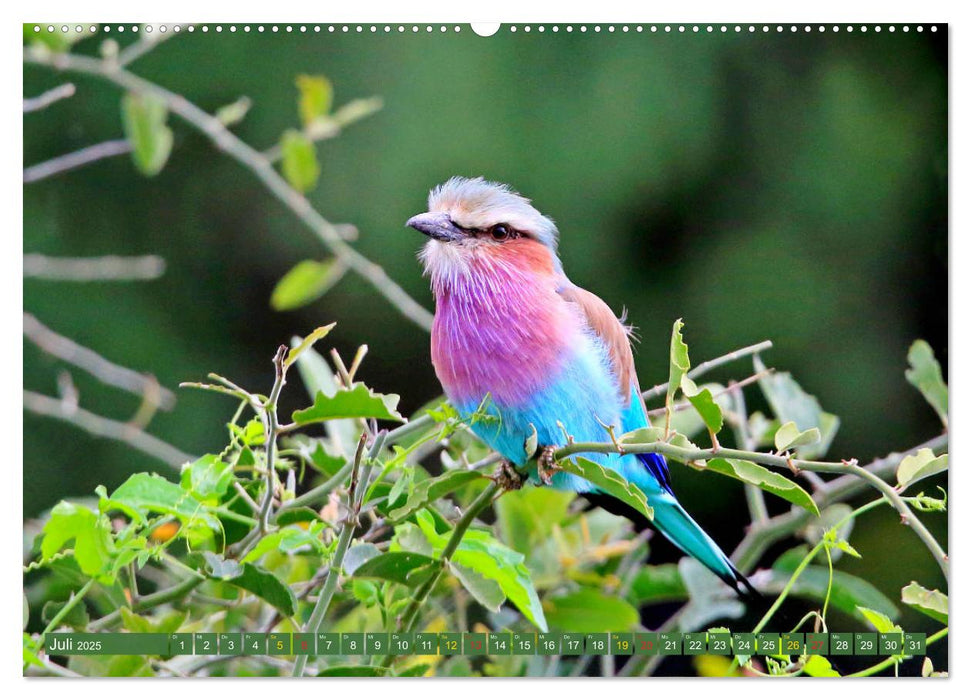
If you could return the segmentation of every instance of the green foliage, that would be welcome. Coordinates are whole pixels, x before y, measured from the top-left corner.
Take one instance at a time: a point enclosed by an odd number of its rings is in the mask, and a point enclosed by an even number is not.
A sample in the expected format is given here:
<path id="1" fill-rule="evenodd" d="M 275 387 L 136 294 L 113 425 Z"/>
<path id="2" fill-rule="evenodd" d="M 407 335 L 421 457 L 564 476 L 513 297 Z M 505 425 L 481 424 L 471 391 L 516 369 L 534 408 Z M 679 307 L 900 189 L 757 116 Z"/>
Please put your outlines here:
<path id="1" fill-rule="evenodd" d="M 281 138 L 282 170 L 284 176 L 292 187 L 303 194 L 316 187 L 321 171 L 315 146 L 311 140 L 306 135 L 299 131 L 291 129 L 285 132 Z"/>
<path id="2" fill-rule="evenodd" d="M 149 177 L 156 175 L 162 170 L 170 155 L 173 143 L 173 133 L 166 124 L 167 116 L 167 108 L 159 98 L 151 95 L 131 93 L 122 98 L 122 122 L 125 134 L 132 148 L 132 160 L 141 173 Z"/>
<path id="3" fill-rule="evenodd" d="M 948 388 L 944 382 L 940 365 L 936 359 L 932 349 L 926 341 L 918 340 L 912 344 L 907 357 L 910 368 L 905 373 L 907 380 L 920 391 L 924 397 L 937 413 L 945 428 L 948 426 Z"/>
<path id="4" fill-rule="evenodd" d="M 578 457 L 560 464 L 562 470 L 583 478 L 596 486 L 599 490 L 624 502 L 649 519 L 653 519 L 653 509 L 648 503 L 647 498 L 639 488 L 614 471 L 583 457 Z"/>
<path id="5" fill-rule="evenodd" d="M 550 597 L 544 606 L 551 629 L 568 632 L 594 633 L 611 632 L 624 632 L 632 630 L 639 623 L 639 616 L 636 608 L 626 601 L 593 588 L 585 587 L 565 595 Z"/>
<path id="6" fill-rule="evenodd" d="M 937 590 L 929 590 L 913 581 L 901 590 L 901 598 L 903 603 L 911 606 L 928 616 L 941 622 L 947 624 L 949 613 L 948 596 Z"/>
<path id="7" fill-rule="evenodd" d="M 330 112 L 333 100 L 333 87 L 330 81 L 324 76 L 317 76 L 301 75 L 296 77 L 296 83 L 299 93 L 298 110 L 302 124 L 307 127 Z"/>
<path id="8" fill-rule="evenodd" d="M 37 618 L 51 629 L 105 629 L 146 632 L 250 629 L 252 619 L 271 619 L 275 629 L 287 631 L 377 631 L 456 630 L 460 620 L 496 631 L 626 632 L 640 629 L 640 608 L 678 604 L 677 629 L 691 631 L 742 618 L 747 606 L 702 564 L 685 557 L 676 564 L 651 563 L 646 542 L 633 539 L 629 522 L 603 511 L 580 512 L 572 494 L 530 485 L 503 494 L 484 472 L 467 467 L 490 453 L 465 428 L 470 422 L 502 420 L 488 399 L 464 420 L 451 406 L 438 400 L 404 423 L 395 394 L 380 394 L 354 378 L 364 351 L 348 366 L 335 355 L 336 371 L 313 346 L 332 331 L 331 323 L 277 351 L 275 384 L 265 396 L 210 374 L 220 385 L 190 385 L 233 397 L 241 404 L 228 423 L 228 446 L 183 464 L 176 481 L 151 473 L 133 473 L 112 491 L 99 485 L 95 507 L 64 501 L 51 510 L 42 528 L 37 560 L 25 569 L 66 582 L 38 601 Z M 820 425 L 801 428 L 797 415 L 825 415 L 790 377 L 762 387 L 776 417 L 732 416 L 733 406 L 716 401 L 722 392 L 687 379 L 687 349 L 676 325 L 674 379 L 689 411 L 713 437 L 732 420 L 758 427 L 758 443 L 773 446 L 776 452 L 736 452 L 752 459 L 719 456 L 720 444 L 704 451 L 679 432 L 658 427 L 639 429 L 597 447 L 601 452 L 658 450 L 703 472 L 725 475 L 809 512 L 812 517 L 796 534 L 810 543 L 788 550 L 752 581 L 809 603 L 820 620 L 835 611 L 881 630 L 896 630 L 901 611 L 874 583 L 834 567 L 841 554 L 863 556 L 849 541 L 858 514 L 888 502 L 881 499 L 855 510 L 837 501 L 819 513 L 811 493 L 777 470 L 823 440 Z M 496 659 L 480 666 L 467 659 L 372 659 L 363 665 L 354 657 L 322 657 L 313 662 L 318 675 L 395 675 L 506 674 L 527 672 L 519 661 Z M 649 518 L 653 513 L 648 497 L 634 484 L 580 453 L 571 452 L 553 467 L 580 477 Z M 70 670 L 93 675 L 151 675 L 160 671 L 153 657 L 75 657 Z M 899 489 L 947 468 L 947 457 L 924 448 L 899 461 Z M 314 403 L 292 413 L 293 424 L 278 423 L 279 394 L 293 366 L 299 369 Z M 912 583 L 901 591 L 901 601 L 935 621 L 947 624 L 947 595 Z M 765 659 L 770 675 L 835 676 L 828 658 L 809 654 L 787 664 L 784 657 Z M 179 583 L 152 595 L 160 602 L 145 607 L 145 597 L 130 600 L 133 584 L 161 576 Z M 946 501 L 921 494 L 900 498 L 919 511 L 944 510 Z M 701 674 L 733 674 L 744 658 L 699 664 Z M 39 636 L 25 635 L 25 667 L 39 668 Z M 225 661 L 238 673 L 267 672 L 254 656 Z M 375 432 L 375 419 L 405 424 L 393 430 Z M 302 675 L 307 659 L 293 658 L 292 671 Z M 298 471 L 313 484 L 294 488 Z M 496 523 L 479 516 L 492 505 Z M 424 457 L 438 450 L 439 465 Z"/>
<path id="9" fill-rule="evenodd" d="M 305 260 L 298 263 L 279 280 L 271 295 L 270 304 L 276 311 L 290 311 L 311 303 L 322 296 L 341 279 L 347 268 L 334 257 L 323 261 Z"/>
<path id="10" fill-rule="evenodd" d="M 377 394 L 361 383 L 356 383 L 348 389 L 342 389 L 329 396 L 322 391 L 317 394 L 313 405 L 306 409 L 293 412 L 293 421 L 300 426 L 342 418 L 371 418 L 404 422 L 404 418 L 396 410 L 400 396 L 393 394 Z"/>
<path id="11" fill-rule="evenodd" d="M 818 508 L 810 495 L 796 483 L 762 466 L 748 460 L 715 458 L 707 461 L 704 468 L 739 480 L 756 486 L 765 491 L 780 497 L 817 515 L 819 514 Z"/>

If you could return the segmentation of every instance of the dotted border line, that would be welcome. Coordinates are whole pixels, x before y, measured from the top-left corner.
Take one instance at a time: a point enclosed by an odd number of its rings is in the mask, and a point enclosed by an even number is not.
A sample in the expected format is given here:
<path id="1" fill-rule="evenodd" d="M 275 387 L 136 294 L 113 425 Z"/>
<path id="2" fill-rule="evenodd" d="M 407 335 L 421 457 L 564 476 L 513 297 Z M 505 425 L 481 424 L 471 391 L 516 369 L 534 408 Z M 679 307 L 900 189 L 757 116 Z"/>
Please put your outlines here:
<path id="1" fill-rule="evenodd" d="M 735 25 L 714 24 L 610 25 L 514 25 L 502 26 L 500 30 L 515 33 L 545 32 L 586 33 L 591 30 L 595 33 L 681 33 L 685 34 L 742 33 L 797 33 L 801 30 L 805 33 L 845 32 L 880 33 L 884 31 L 909 33 L 912 28 L 919 33 L 925 32 L 925 25 L 892 24 L 860 25 L 763 24 Z M 193 32 L 270 33 L 385 33 L 434 33 L 463 32 L 460 25 L 283 25 L 183 25 L 179 24 L 139 25 L 74 25 L 34 24 L 33 33 L 84 33 L 113 33 L 137 32 L 165 34 L 169 33 Z M 938 32 L 938 25 L 929 25 L 930 32 Z"/>

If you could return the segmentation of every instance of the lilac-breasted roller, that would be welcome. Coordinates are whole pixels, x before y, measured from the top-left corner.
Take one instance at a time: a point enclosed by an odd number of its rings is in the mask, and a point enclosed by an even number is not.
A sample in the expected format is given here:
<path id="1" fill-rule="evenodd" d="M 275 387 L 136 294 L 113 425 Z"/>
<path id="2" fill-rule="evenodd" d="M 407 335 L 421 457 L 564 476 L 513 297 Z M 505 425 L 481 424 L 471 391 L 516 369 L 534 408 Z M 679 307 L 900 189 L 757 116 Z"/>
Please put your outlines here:
<path id="1" fill-rule="evenodd" d="M 430 192 L 428 212 L 412 217 L 406 224 L 431 237 L 419 255 L 430 278 L 436 305 L 431 341 L 432 364 L 450 402 L 465 418 L 482 409 L 495 419 L 471 421 L 471 430 L 513 465 L 524 466 L 533 456 L 525 450 L 535 428 L 539 451 L 549 459 L 550 448 L 564 441 L 564 431 L 579 442 L 605 442 L 611 439 L 605 426 L 612 426 L 618 435 L 650 425 L 637 381 L 628 328 L 600 298 L 570 282 L 557 255 L 557 230 L 552 220 L 538 212 L 527 199 L 501 183 L 455 177 Z M 653 525 L 683 551 L 694 557 L 737 591 L 753 589 L 718 546 L 680 505 L 672 490 L 666 461 L 660 454 L 589 454 L 583 455 L 617 472 L 644 492 L 654 510 Z M 646 519 L 624 503 L 596 490 L 592 483 L 567 472 L 554 470 L 551 477 L 533 467 L 529 480 L 546 482 L 558 489 L 575 491 L 606 510 L 630 517 L 641 527 Z"/>

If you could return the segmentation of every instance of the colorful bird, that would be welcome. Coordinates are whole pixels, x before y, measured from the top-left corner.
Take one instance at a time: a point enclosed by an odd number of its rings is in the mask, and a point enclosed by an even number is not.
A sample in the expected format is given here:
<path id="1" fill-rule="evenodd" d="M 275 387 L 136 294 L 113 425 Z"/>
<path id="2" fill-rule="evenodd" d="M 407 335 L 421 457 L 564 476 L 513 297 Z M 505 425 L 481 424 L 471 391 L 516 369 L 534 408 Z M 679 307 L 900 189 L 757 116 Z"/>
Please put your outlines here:
<path id="1" fill-rule="evenodd" d="M 634 366 L 629 329 L 599 297 L 570 282 L 557 255 L 557 227 L 533 207 L 530 201 L 505 185 L 484 180 L 454 177 L 430 192 L 427 212 L 410 218 L 406 224 L 431 238 L 419 253 L 434 292 L 436 306 L 431 342 L 432 364 L 449 400 L 464 418 L 484 413 L 471 421 L 471 430 L 512 465 L 523 467 L 533 456 L 525 447 L 535 431 L 538 458 L 529 480 L 582 494 L 595 505 L 626 516 L 643 526 L 646 518 L 622 502 L 596 490 L 592 483 L 552 465 L 552 451 L 570 435 L 578 442 L 609 442 L 608 425 L 619 435 L 649 425 Z M 660 454 L 589 454 L 584 456 L 616 471 L 643 491 L 654 510 L 653 525 L 683 551 L 698 560 L 738 592 L 755 590 L 717 545 L 680 505 L 672 490 L 666 461 Z M 517 472 L 506 468 L 506 478 Z"/>

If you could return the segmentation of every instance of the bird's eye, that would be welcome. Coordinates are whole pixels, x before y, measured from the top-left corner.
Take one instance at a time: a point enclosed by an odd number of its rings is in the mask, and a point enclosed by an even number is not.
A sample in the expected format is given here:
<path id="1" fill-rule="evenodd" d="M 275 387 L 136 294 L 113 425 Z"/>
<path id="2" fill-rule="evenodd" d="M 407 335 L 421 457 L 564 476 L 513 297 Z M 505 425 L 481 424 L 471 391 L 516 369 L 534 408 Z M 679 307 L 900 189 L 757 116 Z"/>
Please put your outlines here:
<path id="1" fill-rule="evenodd" d="M 490 230 L 490 233 L 493 238 L 498 241 L 506 240 L 511 237 L 511 230 L 506 226 L 502 224 L 494 225 Z"/>

